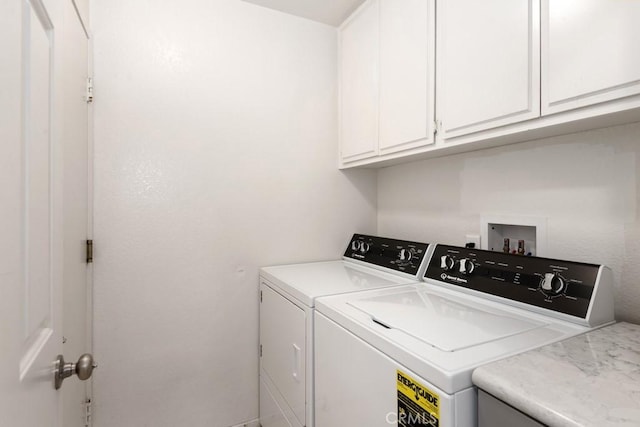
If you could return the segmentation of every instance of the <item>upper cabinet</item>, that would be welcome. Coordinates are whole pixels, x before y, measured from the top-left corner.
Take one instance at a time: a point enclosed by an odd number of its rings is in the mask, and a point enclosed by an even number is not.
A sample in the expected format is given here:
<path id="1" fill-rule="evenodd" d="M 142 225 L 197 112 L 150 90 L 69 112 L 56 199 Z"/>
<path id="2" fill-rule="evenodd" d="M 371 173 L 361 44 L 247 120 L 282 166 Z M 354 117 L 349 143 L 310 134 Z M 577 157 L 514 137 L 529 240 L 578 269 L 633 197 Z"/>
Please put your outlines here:
<path id="1" fill-rule="evenodd" d="M 539 117 L 540 113 L 540 49 L 539 34 L 540 12 L 539 0 L 495 0 L 476 2 L 465 0 L 446 0 L 438 3 L 437 14 L 437 118 L 439 126 L 439 138 L 446 139 Z"/>
<path id="2" fill-rule="evenodd" d="M 379 0 L 366 2 L 342 27 L 340 33 L 339 61 L 340 65 L 340 126 L 341 156 L 343 161 L 353 161 L 377 155 L 378 125 L 379 58 L 378 49 L 379 23 Z"/>
<path id="3" fill-rule="evenodd" d="M 625 123 L 640 121 L 640 24 L 640 0 L 489 0 L 478 2 L 466 0 L 443 0 L 438 2 L 436 15 L 435 0 L 368 0 L 340 28 L 340 111 L 341 167 L 382 166 L 432 156 L 439 156 Z"/>
<path id="4" fill-rule="evenodd" d="M 340 104 L 340 152 L 342 165 L 402 152 L 414 153 L 433 143 L 434 127 L 434 105 L 435 9 L 433 0 L 368 0 L 343 25 L 339 30 Z"/>
<path id="5" fill-rule="evenodd" d="M 433 143 L 434 119 L 433 105 L 434 101 L 434 57 L 433 34 L 435 26 L 432 1 L 422 0 L 380 0 L 380 87 L 379 110 L 379 155 L 419 147 Z"/>
<path id="6" fill-rule="evenodd" d="M 550 114 L 587 106 L 633 95 L 640 94 L 640 16 L 640 0 L 617 1 L 595 0 L 542 0 L 542 114 Z"/>

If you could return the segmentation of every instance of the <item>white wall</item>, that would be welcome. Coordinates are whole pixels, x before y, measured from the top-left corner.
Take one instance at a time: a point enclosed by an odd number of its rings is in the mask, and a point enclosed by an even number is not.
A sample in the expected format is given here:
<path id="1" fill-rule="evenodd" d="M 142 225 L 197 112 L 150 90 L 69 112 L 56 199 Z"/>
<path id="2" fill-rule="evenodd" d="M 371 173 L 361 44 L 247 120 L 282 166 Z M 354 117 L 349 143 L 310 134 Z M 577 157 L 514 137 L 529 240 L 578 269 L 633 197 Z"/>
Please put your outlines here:
<path id="1" fill-rule="evenodd" d="M 616 312 L 618 319 L 640 323 L 640 219 L 639 215 L 640 167 L 637 160 L 640 155 L 640 124 L 632 124 L 446 157 L 433 159 L 381 169 L 378 176 L 378 234 L 463 245 L 466 233 L 480 234 L 480 215 L 494 214 L 547 217 L 547 256 L 609 265 L 614 271 L 615 282 Z M 419 186 L 422 190 L 417 194 L 413 191 Z"/>
<path id="2" fill-rule="evenodd" d="M 235 0 L 153 1 L 97 0 L 92 3 L 95 82 L 95 354 L 100 366 L 95 375 L 95 427 L 161 426 L 230 426 L 258 416 L 258 266 L 272 264 L 338 258 L 352 232 L 376 232 L 375 171 L 338 172 L 337 168 L 336 83 L 336 29 Z"/>

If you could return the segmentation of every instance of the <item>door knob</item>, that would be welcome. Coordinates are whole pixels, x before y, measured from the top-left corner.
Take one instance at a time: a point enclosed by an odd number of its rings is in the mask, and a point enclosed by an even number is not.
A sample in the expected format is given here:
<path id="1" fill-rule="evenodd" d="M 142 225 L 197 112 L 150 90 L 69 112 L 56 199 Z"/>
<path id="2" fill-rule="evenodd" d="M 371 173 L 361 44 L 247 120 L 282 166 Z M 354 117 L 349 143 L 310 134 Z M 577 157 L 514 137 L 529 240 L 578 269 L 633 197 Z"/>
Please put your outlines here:
<path id="1" fill-rule="evenodd" d="M 91 354 L 85 353 L 79 358 L 77 363 L 65 363 L 63 355 L 58 355 L 57 359 L 57 366 L 55 370 L 55 388 L 56 390 L 60 388 L 64 379 L 76 374 L 80 380 L 86 380 L 90 378 L 94 369 L 97 367 Z"/>

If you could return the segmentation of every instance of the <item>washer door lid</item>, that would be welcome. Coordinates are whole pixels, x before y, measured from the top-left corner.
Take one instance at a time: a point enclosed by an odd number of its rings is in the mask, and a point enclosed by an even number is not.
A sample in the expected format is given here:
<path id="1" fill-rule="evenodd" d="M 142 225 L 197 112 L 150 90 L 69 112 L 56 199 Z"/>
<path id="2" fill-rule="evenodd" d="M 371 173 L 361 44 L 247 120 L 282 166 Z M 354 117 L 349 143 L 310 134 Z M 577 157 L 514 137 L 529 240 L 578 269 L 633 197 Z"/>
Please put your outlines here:
<path id="1" fill-rule="evenodd" d="M 443 351 L 452 352 L 468 348 L 547 326 L 548 324 L 531 319 L 519 317 L 499 309 L 478 304 L 471 304 L 424 291 L 410 290 L 405 292 L 350 301 L 348 304 L 370 316 L 373 321 L 387 328 L 401 332 Z"/>

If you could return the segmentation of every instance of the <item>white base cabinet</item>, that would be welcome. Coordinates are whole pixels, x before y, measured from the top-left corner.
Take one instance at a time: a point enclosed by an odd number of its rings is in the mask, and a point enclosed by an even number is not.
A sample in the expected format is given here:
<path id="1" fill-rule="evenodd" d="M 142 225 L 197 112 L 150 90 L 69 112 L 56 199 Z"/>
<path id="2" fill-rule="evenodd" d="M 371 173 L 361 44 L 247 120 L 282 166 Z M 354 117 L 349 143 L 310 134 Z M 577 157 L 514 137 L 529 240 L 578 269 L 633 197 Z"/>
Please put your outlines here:
<path id="1" fill-rule="evenodd" d="M 490 395 L 482 390 L 478 390 L 478 427 L 514 426 L 521 427 L 545 427 L 540 423 L 512 407 Z"/>

